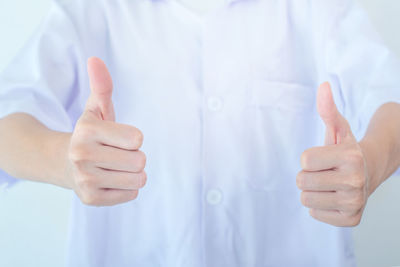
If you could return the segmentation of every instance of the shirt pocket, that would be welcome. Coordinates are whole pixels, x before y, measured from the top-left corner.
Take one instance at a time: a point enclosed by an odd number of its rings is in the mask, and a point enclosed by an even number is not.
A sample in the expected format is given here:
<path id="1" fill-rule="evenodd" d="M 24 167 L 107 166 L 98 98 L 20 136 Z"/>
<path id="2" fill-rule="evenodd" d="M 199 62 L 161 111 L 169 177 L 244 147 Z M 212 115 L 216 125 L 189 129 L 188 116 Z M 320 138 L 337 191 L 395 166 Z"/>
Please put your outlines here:
<path id="1" fill-rule="evenodd" d="M 261 79 L 255 79 L 252 83 L 252 96 L 250 104 L 257 108 L 269 108 L 284 112 L 295 116 L 305 114 L 311 111 L 314 106 L 314 103 L 316 99 L 315 91 L 311 89 L 311 86 L 301 85 L 303 84 L 274 81 L 270 81 Z"/>
<path id="2" fill-rule="evenodd" d="M 256 150 L 258 157 L 252 157 L 254 173 L 249 176 L 250 181 L 253 186 L 258 189 L 289 190 L 296 190 L 295 176 L 300 169 L 300 156 L 302 152 L 310 146 L 318 133 L 314 131 L 316 122 L 318 121 L 315 102 L 316 102 L 315 90 L 310 86 L 294 83 L 275 81 L 270 81 L 262 79 L 256 79 L 251 82 L 251 86 L 250 90 L 251 94 L 249 108 L 251 110 L 253 119 L 251 124 L 253 137 L 251 146 Z"/>

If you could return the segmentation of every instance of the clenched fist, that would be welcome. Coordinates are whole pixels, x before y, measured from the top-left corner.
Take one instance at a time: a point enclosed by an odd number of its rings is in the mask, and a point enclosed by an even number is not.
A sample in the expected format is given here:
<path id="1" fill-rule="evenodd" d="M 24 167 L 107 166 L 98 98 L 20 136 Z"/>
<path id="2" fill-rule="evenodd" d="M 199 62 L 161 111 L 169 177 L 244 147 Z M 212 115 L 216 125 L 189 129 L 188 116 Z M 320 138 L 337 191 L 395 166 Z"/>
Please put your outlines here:
<path id="1" fill-rule="evenodd" d="M 88 70 L 90 79 L 91 93 L 83 113 L 77 123 L 71 138 L 68 155 L 72 179 L 73 188 L 83 203 L 88 205 L 103 206 L 115 205 L 135 199 L 138 194 L 138 190 L 144 186 L 147 178 L 144 171 L 146 160 L 145 154 L 139 150 L 143 141 L 143 134 L 135 127 L 116 123 L 112 101 L 112 93 L 113 87 L 111 77 L 104 63 L 99 58 L 90 58 L 88 62 Z"/>
<path id="2" fill-rule="evenodd" d="M 297 186 L 302 190 L 301 197 L 301 201 L 304 206 L 310 209 L 310 215 L 320 221 L 337 226 L 355 226 L 359 224 L 368 196 L 368 175 L 365 157 L 359 144 L 353 135 L 347 120 L 339 113 L 334 102 L 331 90 L 329 83 L 323 83 L 318 90 L 317 104 L 318 111 L 326 126 L 326 131 L 325 146 L 311 148 L 305 151 L 301 156 L 301 165 L 302 169 L 297 176 Z"/>

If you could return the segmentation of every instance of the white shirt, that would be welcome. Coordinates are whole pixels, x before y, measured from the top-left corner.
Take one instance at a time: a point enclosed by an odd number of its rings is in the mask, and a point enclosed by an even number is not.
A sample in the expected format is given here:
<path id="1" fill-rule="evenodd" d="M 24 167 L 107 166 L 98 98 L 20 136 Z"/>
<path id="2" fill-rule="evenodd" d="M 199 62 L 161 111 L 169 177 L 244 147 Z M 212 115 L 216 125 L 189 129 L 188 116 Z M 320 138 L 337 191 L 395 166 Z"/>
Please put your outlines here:
<path id="1" fill-rule="evenodd" d="M 222 266 L 355 266 L 350 229 L 334 227 L 314 220 L 301 205 L 295 179 L 300 168 L 299 158 L 304 149 L 323 144 L 324 127 L 316 112 L 315 95 L 318 85 L 328 79 L 332 84 L 336 101 L 358 138 L 362 137 L 371 116 L 382 103 L 400 100 L 400 66 L 373 31 L 365 13 L 351 1 L 331 0 L 231 0 L 224 6 L 201 18 L 171 0 L 106 0 L 90 1 L 74 0 L 57 2 L 34 37 L 30 40 L 10 66 L 0 76 L 0 118 L 14 112 L 28 112 L 54 130 L 71 131 L 82 112 L 89 93 L 86 61 L 89 56 L 98 56 L 106 62 L 112 74 L 115 86 L 113 98 L 118 122 L 134 125 L 145 134 L 143 150 L 148 157 L 148 181 L 137 200 L 119 206 L 99 208 L 84 206 L 76 196 L 73 205 L 69 243 L 68 266 L 169 266 L 173 267 Z M 2 173 L 0 182 L 12 184 L 17 180 Z"/>

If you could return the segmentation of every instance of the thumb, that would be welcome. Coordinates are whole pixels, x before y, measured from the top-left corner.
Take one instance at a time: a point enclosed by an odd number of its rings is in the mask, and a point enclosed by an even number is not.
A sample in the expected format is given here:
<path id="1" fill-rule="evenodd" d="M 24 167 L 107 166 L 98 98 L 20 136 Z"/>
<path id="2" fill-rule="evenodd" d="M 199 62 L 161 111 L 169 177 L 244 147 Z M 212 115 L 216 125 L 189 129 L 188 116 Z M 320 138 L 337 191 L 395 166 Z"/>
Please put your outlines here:
<path id="1" fill-rule="evenodd" d="M 101 59 L 94 57 L 89 58 L 87 63 L 88 69 L 88 73 L 90 82 L 91 94 L 86 105 L 86 109 L 91 111 L 95 113 L 100 119 L 114 121 L 115 117 L 112 99 L 113 85 L 111 76 L 104 62 Z"/>
<path id="2" fill-rule="evenodd" d="M 338 110 L 334 101 L 330 84 L 326 82 L 321 84 L 318 90 L 317 97 L 317 109 L 320 116 L 324 122 L 326 126 L 325 145 L 339 144 L 345 142 L 353 141 L 355 139 L 352 133 L 349 125 L 346 119 L 342 116 Z"/>

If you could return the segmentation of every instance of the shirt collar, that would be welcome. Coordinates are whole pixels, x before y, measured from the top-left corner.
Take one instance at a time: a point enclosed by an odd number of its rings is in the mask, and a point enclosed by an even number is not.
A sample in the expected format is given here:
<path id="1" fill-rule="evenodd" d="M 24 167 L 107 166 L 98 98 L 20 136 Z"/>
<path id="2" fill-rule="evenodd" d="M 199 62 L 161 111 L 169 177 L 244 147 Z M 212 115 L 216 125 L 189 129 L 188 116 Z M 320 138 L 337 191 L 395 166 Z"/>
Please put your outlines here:
<path id="1" fill-rule="evenodd" d="M 247 0 L 225 0 L 225 2 L 227 5 L 232 4 L 238 2 L 245 1 L 249 1 Z M 160 2 L 164 1 L 166 2 L 177 1 L 175 0 L 146 0 L 149 1 L 156 2 Z"/>

